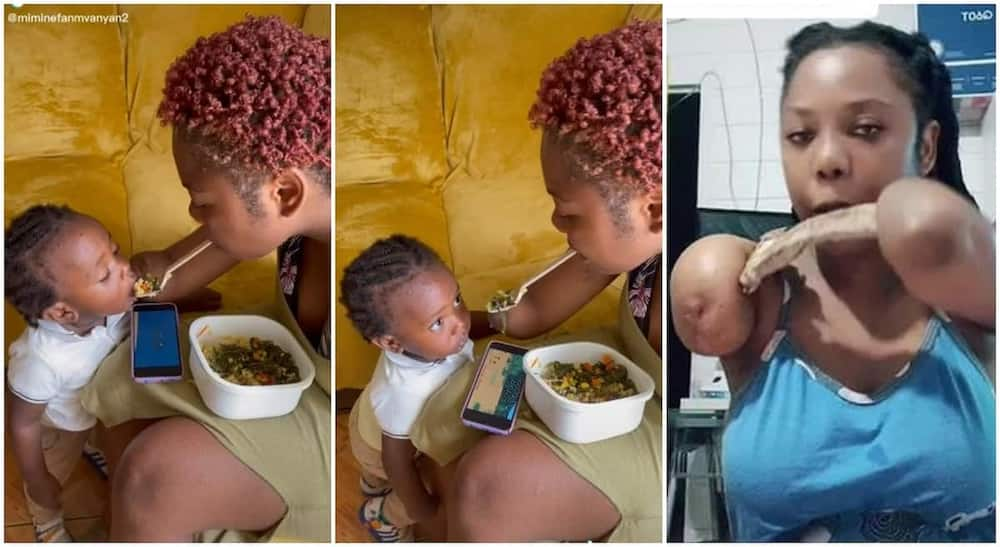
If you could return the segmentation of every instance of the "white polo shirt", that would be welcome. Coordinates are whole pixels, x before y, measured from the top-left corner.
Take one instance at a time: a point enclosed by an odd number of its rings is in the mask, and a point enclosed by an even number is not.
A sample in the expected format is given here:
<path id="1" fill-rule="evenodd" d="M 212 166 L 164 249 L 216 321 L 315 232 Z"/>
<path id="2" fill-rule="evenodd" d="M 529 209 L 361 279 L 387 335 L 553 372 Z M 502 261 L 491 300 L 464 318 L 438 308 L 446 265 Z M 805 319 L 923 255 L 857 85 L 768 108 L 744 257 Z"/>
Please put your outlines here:
<path id="1" fill-rule="evenodd" d="M 443 361 L 431 363 L 416 360 L 399 353 L 382 352 L 367 390 L 375 417 L 384 434 L 397 438 L 408 438 L 413 425 L 420 414 L 426 401 L 447 381 L 449 377 L 463 365 L 473 359 L 473 343 L 469 340 L 460 351 L 447 357 Z"/>
<path id="2" fill-rule="evenodd" d="M 40 320 L 37 327 L 28 327 L 10 347 L 7 374 L 9 387 L 12 393 L 30 403 L 47 405 L 41 421 L 43 425 L 67 431 L 83 431 L 96 425 L 96 419 L 81 406 L 80 391 L 93 377 L 102 361 L 129 333 L 129 321 L 126 312 L 108 317 L 104 325 L 95 327 L 86 336 L 81 336 L 52 321 Z"/>

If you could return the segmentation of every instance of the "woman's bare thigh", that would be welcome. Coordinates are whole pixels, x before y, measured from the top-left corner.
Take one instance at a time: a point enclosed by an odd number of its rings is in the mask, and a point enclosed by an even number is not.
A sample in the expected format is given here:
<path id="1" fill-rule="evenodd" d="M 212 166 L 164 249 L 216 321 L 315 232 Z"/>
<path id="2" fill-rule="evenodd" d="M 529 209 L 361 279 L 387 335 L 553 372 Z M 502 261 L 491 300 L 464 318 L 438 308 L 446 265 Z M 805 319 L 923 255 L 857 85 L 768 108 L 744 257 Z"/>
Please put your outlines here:
<path id="1" fill-rule="evenodd" d="M 517 431 L 507 437 L 493 436 L 485 438 L 466 454 L 458 466 L 451 496 L 446 496 L 449 540 L 484 541 L 574 540 L 578 541 L 603 538 L 614 529 L 621 517 L 617 509 L 603 493 L 573 470 L 540 440 L 528 432 Z"/>
<path id="2" fill-rule="evenodd" d="M 244 464 L 228 450 L 202 425 L 190 419 L 177 417 L 161 420 L 147 427 L 131 441 L 121 458 L 120 468 L 112 488 L 112 538 L 139 540 L 184 537 L 208 529 L 235 529 L 253 531 L 265 530 L 278 522 L 287 510 L 284 501 L 271 485 Z"/>

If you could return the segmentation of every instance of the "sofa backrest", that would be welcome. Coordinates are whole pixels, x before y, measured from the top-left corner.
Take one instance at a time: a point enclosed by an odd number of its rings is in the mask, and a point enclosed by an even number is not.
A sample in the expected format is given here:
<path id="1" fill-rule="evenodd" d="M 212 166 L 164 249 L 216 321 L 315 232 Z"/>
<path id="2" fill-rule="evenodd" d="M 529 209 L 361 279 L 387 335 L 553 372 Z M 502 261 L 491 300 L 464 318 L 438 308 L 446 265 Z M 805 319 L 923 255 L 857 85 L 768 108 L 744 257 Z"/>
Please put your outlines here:
<path id="1" fill-rule="evenodd" d="M 634 18 L 653 19 L 660 17 L 660 5 L 432 5 L 356 6 L 337 5 L 335 22 L 336 97 L 337 281 L 348 262 L 375 239 L 400 231 L 420 238 L 435 249 L 453 269 L 472 308 L 482 308 L 488 293 L 521 280 L 526 272 L 565 250 L 565 238 L 549 222 L 553 204 L 543 185 L 539 159 L 540 131 L 531 128 L 527 118 L 545 67 L 581 39 L 617 28 Z M 337 386 L 364 385 L 377 352 L 352 330 L 342 306 L 337 306 L 337 353 L 349 363 L 338 367 Z"/>
<path id="2" fill-rule="evenodd" d="M 17 8 L 5 4 L 5 212 L 8 219 L 34 203 L 46 202 L 65 203 L 103 221 L 126 253 L 164 247 L 196 228 L 187 212 L 188 196 L 179 181 L 171 156 L 170 127 L 162 127 L 156 117 L 168 66 L 200 37 L 221 31 L 249 15 L 277 15 L 313 35 L 330 37 L 330 5 L 27 5 Z M 120 16 L 116 23 L 74 23 L 10 22 L 10 14 Z M 23 322 L 8 304 L 5 333 L 7 345 L 22 330 Z M 268 280 L 259 279 L 269 296 L 272 288 Z"/>

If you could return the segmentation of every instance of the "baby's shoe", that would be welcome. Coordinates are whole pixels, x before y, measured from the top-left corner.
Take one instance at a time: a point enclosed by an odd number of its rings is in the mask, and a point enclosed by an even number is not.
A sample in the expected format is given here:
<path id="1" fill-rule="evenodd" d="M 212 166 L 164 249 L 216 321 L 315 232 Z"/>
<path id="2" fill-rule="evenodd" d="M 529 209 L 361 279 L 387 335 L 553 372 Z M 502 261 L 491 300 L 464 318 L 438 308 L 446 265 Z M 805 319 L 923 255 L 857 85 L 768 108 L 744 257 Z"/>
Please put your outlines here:
<path id="1" fill-rule="evenodd" d="M 37 542 L 74 542 L 66 529 L 64 521 L 61 517 L 48 522 L 34 525 L 35 536 Z"/>
<path id="2" fill-rule="evenodd" d="M 109 475 L 108 465 L 103 453 L 88 442 L 84 444 L 83 455 L 94 467 L 106 480 Z"/>
<path id="3" fill-rule="evenodd" d="M 359 513 L 359 520 L 376 542 L 413 542 L 412 526 L 398 527 L 388 521 L 382 511 L 386 496 L 377 496 L 369 499 L 361 506 Z"/>

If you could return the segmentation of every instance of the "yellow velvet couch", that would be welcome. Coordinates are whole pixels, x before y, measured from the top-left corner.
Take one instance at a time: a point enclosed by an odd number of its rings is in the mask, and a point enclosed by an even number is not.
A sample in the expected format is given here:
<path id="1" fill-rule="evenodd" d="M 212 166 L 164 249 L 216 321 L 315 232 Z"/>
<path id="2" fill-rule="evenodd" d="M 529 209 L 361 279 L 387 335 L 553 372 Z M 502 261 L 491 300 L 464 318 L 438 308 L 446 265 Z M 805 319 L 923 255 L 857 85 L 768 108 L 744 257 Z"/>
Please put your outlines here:
<path id="1" fill-rule="evenodd" d="M 44 202 L 63 203 L 97 218 L 107 226 L 125 253 L 161 248 L 192 231 L 196 225 L 187 213 L 188 199 L 172 162 L 170 128 L 161 126 L 155 115 L 168 66 L 200 37 L 219 32 L 247 15 L 277 15 L 314 35 L 330 37 L 331 15 L 330 6 L 278 5 L 175 5 L 25 5 L 17 9 L 5 4 L 5 213 L 8 220 L 31 205 Z M 225 310 L 246 309 L 273 295 L 274 257 L 242 264 L 212 285 L 222 293 Z M 119 15 L 116 23 L 28 22 L 13 15 Z M 5 348 L 22 330 L 25 324 L 9 304 L 5 310 Z"/>
<path id="2" fill-rule="evenodd" d="M 337 291 L 346 265 L 377 238 L 400 232 L 419 238 L 434 248 L 455 271 L 469 307 L 481 310 L 494 290 L 514 287 L 566 250 L 565 237 L 550 225 L 551 201 L 544 188 L 539 161 L 540 131 L 530 129 L 527 116 L 544 69 L 578 40 L 619 27 L 633 18 L 659 19 L 660 5 L 568 6 L 492 5 L 400 6 L 338 6 L 335 19 L 336 177 L 336 239 Z M 342 305 L 336 305 L 336 389 L 362 388 L 370 378 L 378 352 L 351 327 Z M 550 335 L 614 322 L 622 278 Z"/>

